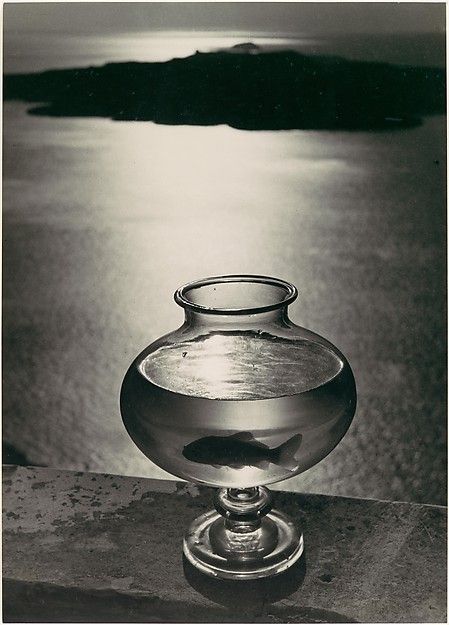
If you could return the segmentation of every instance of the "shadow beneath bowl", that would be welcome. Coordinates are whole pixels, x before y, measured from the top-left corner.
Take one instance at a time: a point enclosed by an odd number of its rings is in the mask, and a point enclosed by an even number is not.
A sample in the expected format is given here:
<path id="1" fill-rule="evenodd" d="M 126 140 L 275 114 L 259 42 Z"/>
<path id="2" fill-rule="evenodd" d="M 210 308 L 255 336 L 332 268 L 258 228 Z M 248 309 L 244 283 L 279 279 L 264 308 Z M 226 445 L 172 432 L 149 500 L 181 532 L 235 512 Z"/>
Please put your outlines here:
<path id="1" fill-rule="evenodd" d="M 253 580 L 227 580 L 209 577 L 198 570 L 183 556 L 183 562 L 184 574 L 187 581 L 197 592 L 216 603 L 235 609 L 237 605 L 240 610 L 257 611 L 265 606 L 276 602 L 294 593 L 302 585 L 306 572 L 306 558 L 304 552 L 298 562 L 286 571 L 275 576 Z"/>

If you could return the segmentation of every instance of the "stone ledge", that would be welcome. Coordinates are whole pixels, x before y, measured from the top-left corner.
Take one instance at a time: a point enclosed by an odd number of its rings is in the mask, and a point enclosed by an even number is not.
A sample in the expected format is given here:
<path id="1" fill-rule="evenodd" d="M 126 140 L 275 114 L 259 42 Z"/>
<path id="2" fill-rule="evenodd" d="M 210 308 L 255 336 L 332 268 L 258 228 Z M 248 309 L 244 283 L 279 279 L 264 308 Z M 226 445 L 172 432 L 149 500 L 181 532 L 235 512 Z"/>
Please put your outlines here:
<path id="1" fill-rule="evenodd" d="M 199 576 L 182 558 L 182 535 L 194 517 L 212 507 L 212 489 L 182 483 L 40 468 L 5 466 L 3 474 L 3 617 L 5 622 L 270 622 L 274 623 L 369 622 L 446 622 L 446 507 L 279 492 L 274 493 L 276 506 L 294 517 L 303 528 L 306 546 L 305 554 L 296 570 L 263 582 L 224 582 Z"/>

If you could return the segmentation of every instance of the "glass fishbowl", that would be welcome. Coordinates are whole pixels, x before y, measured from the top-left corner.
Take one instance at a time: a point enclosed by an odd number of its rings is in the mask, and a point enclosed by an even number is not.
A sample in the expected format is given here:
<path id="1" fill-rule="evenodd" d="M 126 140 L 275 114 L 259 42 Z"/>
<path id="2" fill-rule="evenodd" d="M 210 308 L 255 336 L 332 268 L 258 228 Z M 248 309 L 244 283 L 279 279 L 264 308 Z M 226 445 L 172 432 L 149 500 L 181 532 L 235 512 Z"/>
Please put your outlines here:
<path id="1" fill-rule="evenodd" d="M 230 275 L 201 279 L 176 290 L 175 301 L 185 309 L 185 321 L 181 327 L 152 343 L 133 362 L 125 375 L 121 392 L 121 410 L 125 426 L 132 439 L 145 455 L 163 469 L 188 481 L 220 488 L 216 498 L 216 511 L 207 513 L 194 522 L 184 541 L 184 553 L 191 563 L 208 575 L 234 579 L 251 579 L 276 574 L 291 566 L 301 555 L 303 547 L 302 535 L 286 515 L 271 509 L 271 497 L 264 485 L 288 479 L 310 468 L 330 453 L 344 435 L 355 413 L 356 391 L 353 374 L 345 357 L 326 339 L 291 322 L 287 308 L 297 297 L 296 287 L 280 279 L 253 275 Z"/>

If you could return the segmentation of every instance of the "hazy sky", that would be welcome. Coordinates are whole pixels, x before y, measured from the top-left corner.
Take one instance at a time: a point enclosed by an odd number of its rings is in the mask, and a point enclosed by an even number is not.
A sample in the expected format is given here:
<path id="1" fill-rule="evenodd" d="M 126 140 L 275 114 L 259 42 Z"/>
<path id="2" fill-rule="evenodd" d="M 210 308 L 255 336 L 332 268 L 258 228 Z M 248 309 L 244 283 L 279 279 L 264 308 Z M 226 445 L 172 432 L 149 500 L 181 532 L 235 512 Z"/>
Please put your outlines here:
<path id="1" fill-rule="evenodd" d="M 88 2 L 16 3 L 4 3 L 4 22 L 5 32 L 18 31 L 52 31 L 86 33 L 105 33 L 131 31 L 184 29 L 193 30 L 263 31 L 320 34 L 364 33 L 445 32 L 445 4 L 428 2 L 417 3 L 401 2 L 356 2 L 321 3 L 313 2 L 187 2 L 102 3 Z"/>

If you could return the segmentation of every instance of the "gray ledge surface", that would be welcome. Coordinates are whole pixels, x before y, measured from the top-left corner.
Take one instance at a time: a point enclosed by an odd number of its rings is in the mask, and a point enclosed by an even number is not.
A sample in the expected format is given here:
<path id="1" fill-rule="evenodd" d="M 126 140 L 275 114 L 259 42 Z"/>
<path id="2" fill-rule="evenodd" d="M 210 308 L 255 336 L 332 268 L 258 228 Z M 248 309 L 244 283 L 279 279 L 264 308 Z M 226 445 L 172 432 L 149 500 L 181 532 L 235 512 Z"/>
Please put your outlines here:
<path id="1" fill-rule="evenodd" d="M 293 517 L 303 529 L 306 548 L 299 566 L 277 577 L 260 582 L 225 582 L 208 578 L 196 573 L 182 558 L 182 537 L 190 522 L 197 516 L 212 507 L 213 489 L 183 483 L 29 467 L 4 466 L 3 472 L 3 618 L 5 622 L 235 622 L 286 623 L 361 622 L 446 622 L 446 507 L 280 492 L 274 492 L 275 506 Z"/>

